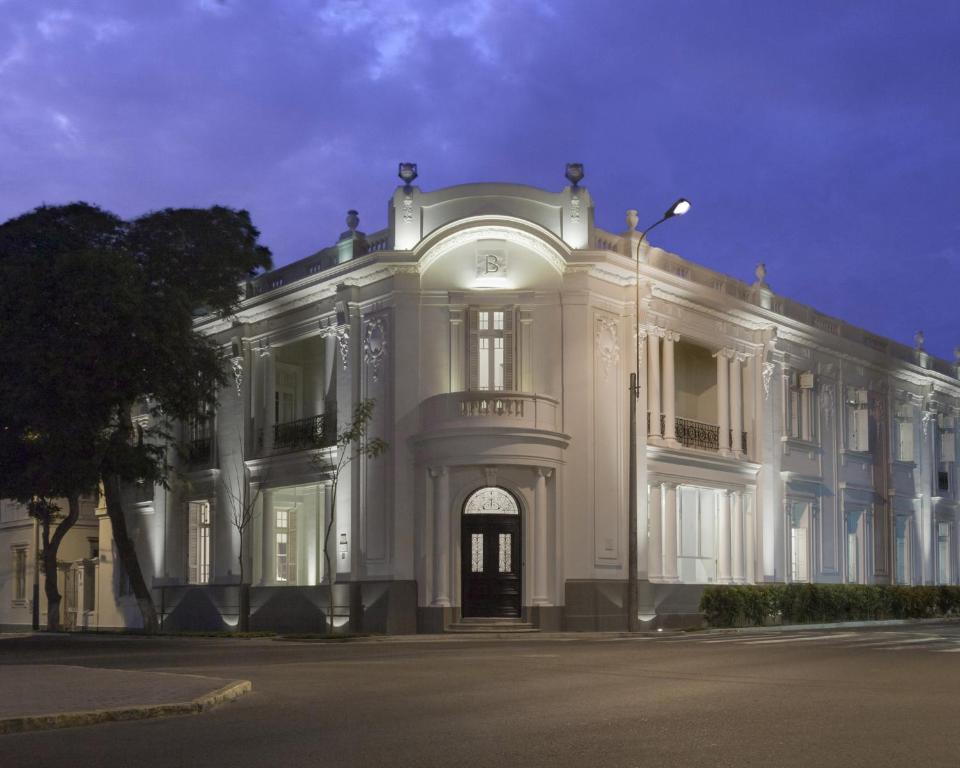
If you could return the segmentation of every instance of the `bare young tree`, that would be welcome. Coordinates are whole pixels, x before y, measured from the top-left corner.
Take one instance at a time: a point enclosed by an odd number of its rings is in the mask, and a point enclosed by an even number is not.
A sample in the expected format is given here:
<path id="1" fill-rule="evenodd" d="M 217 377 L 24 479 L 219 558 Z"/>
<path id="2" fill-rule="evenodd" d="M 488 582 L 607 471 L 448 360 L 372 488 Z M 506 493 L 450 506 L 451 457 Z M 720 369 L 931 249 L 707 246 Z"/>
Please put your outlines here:
<path id="1" fill-rule="evenodd" d="M 45 594 L 47 598 L 47 631 L 59 631 L 61 627 L 60 612 L 61 596 L 58 589 L 57 578 L 57 555 L 60 544 L 68 531 L 73 527 L 79 517 L 79 497 L 73 493 L 68 499 L 68 515 L 62 515 L 59 506 L 48 499 L 38 497 L 27 502 L 28 514 L 37 520 L 40 526 L 41 540 L 41 551 L 36 555 L 43 560 Z M 51 538 L 51 527 L 55 528 Z"/>
<path id="2" fill-rule="evenodd" d="M 323 551 L 329 590 L 327 618 L 327 633 L 333 633 L 334 594 L 333 585 L 333 572 L 329 553 L 331 536 L 336 514 L 336 501 L 339 482 L 345 468 L 360 457 L 373 458 L 378 457 L 388 449 L 389 443 L 378 437 L 369 438 L 368 431 L 376 400 L 366 399 L 356 405 L 350 422 L 336 437 L 334 458 L 331 462 L 321 451 L 312 456 L 312 463 L 321 470 L 331 475 L 331 514 L 326 526 L 323 542 Z"/>
<path id="3" fill-rule="evenodd" d="M 230 522 L 237 533 L 239 541 L 238 551 L 240 598 L 238 630 L 244 632 L 249 630 L 249 609 L 250 587 L 244 561 L 244 546 L 262 494 L 263 481 L 258 484 L 256 490 L 251 489 L 249 472 L 244 461 L 244 441 L 242 435 L 238 435 L 237 443 L 240 447 L 240 460 L 226 464 L 222 459 L 219 463 L 221 470 L 220 486 L 224 497 L 230 505 L 229 516 Z M 229 466 L 228 470 L 224 471 L 224 466 Z"/>

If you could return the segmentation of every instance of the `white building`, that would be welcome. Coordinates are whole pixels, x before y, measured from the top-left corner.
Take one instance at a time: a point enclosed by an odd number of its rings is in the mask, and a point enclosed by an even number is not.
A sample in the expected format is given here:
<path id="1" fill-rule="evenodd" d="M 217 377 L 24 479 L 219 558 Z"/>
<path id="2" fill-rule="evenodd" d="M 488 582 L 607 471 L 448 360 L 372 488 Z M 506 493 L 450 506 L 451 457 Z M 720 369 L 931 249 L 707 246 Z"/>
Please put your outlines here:
<path id="1" fill-rule="evenodd" d="M 641 614 L 664 623 L 694 611 L 703 584 L 799 581 L 915 584 L 958 583 L 957 423 L 960 401 L 958 366 L 867 332 L 773 293 L 761 267 L 752 286 L 643 243 L 639 248 L 639 308 L 635 300 L 636 215 L 621 235 L 595 228 L 591 195 L 576 183 L 557 193 L 511 184 L 471 184 L 428 192 L 410 185 L 397 188 L 388 206 L 388 228 L 364 236 L 353 213 L 336 244 L 254 280 L 233 322 L 202 317 L 196 327 L 220 341 L 235 377 L 214 415 L 183 427 L 191 448 L 180 483 L 132 505 L 127 518 L 167 627 L 214 628 L 236 625 L 239 537 L 231 522 L 241 486 L 249 481 L 255 512 L 244 547 L 245 572 L 252 575 L 252 628 L 321 629 L 329 582 L 336 583 L 337 622 L 364 631 L 437 631 L 466 616 L 517 617 L 541 627 L 575 630 L 624 628 L 628 548 L 628 383 L 635 366 L 635 329 L 639 323 L 641 397 L 638 471 Z M 348 467 L 332 509 L 328 477 L 311 461 L 366 397 L 377 400 L 371 432 L 390 442 L 387 454 Z M 324 572 L 324 529 L 332 519 L 330 554 L 335 573 Z M 101 558 L 101 579 L 116 580 Z"/>
<path id="2" fill-rule="evenodd" d="M 48 603 L 44 588 L 45 577 L 42 561 L 38 562 L 40 540 L 37 522 L 30 517 L 25 505 L 3 498 L 0 502 L 0 629 L 23 629 L 32 627 L 35 599 L 38 604 L 39 627 L 46 628 Z M 98 611 L 96 590 L 100 537 L 94 511 L 95 503 L 88 499 L 81 499 L 79 518 L 63 539 L 58 550 L 58 590 L 61 596 L 60 611 L 61 626 L 66 629 L 94 628 Z M 67 508 L 67 500 L 56 501 L 65 514 Z M 34 585 L 39 587 L 35 594 Z"/>

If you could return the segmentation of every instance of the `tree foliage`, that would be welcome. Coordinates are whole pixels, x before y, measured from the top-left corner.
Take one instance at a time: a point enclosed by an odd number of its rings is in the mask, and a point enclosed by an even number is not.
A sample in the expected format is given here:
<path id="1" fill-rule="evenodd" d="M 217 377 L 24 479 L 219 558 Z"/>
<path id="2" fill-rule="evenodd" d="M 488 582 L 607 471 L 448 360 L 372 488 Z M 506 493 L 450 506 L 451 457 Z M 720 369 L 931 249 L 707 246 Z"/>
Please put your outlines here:
<path id="1" fill-rule="evenodd" d="M 0 495 L 26 500 L 91 493 L 102 478 L 115 539 L 149 631 L 155 625 L 155 612 L 123 520 L 121 482 L 165 483 L 167 472 L 165 444 L 172 422 L 190 417 L 201 402 L 213 402 L 227 375 L 216 343 L 193 330 L 199 310 L 227 317 L 238 304 L 242 279 L 271 266 L 269 250 L 257 243 L 259 234 L 246 212 L 217 206 L 207 209 L 166 209 L 127 221 L 85 202 L 70 205 L 40 208 L 0 225 L 0 403 Z M 153 423 L 134 427 L 129 413 L 136 402 L 149 403 Z"/>

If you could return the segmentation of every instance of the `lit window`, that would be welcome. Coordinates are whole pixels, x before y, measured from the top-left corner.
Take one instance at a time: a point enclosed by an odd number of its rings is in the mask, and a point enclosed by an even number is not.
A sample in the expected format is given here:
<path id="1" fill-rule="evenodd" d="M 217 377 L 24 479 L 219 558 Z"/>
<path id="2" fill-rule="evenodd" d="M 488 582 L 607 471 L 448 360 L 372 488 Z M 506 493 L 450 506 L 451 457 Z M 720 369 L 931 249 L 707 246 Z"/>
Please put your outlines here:
<path id="1" fill-rule="evenodd" d="M 188 582 L 192 584 L 208 584 L 211 576 L 211 507 L 209 501 L 198 501 L 188 503 L 189 532 L 188 571 Z"/>
<path id="2" fill-rule="evenodd" d="M 499 391 L 512 389 L 513 384 L 513 354 L 512 313 L 504 310 L 470 310 L 470 389 Z"/>
<path id="3" fill-rule="evenodd" d="M 498 541 L 499 548 L 498 555 L 498 569 L 500 573 L 507 573 L 512 572 L 512 534 L 508 533 L 500 533 Z"/>
<path id="4" fill-rule="evenodd" d="M 482 573 L 484 569 L 483 564 L 483 533 L 473 533 L 471 536 L 471 573 Z"/>
<path id="5" fill-rule="evenodd" d="M 275 511 L 275 580 L 279 582 L 297 583 L 296 559 L 296 512 L 293 508 L 277 507 Z"/>

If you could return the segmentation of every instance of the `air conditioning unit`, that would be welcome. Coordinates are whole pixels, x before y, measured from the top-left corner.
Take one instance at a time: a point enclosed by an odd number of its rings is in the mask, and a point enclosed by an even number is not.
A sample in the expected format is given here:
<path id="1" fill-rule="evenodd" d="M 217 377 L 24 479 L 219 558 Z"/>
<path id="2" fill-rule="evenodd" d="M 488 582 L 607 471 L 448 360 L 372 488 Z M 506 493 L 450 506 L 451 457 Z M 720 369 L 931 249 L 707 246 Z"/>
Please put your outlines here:
<path id="1" fill-rule="evenodd" d="M 811 372 L 805 372 L 800 374 L 799 379 L 799 385 L 801 389 L 813 389 L 815 385 L 815 375 Z"/>

